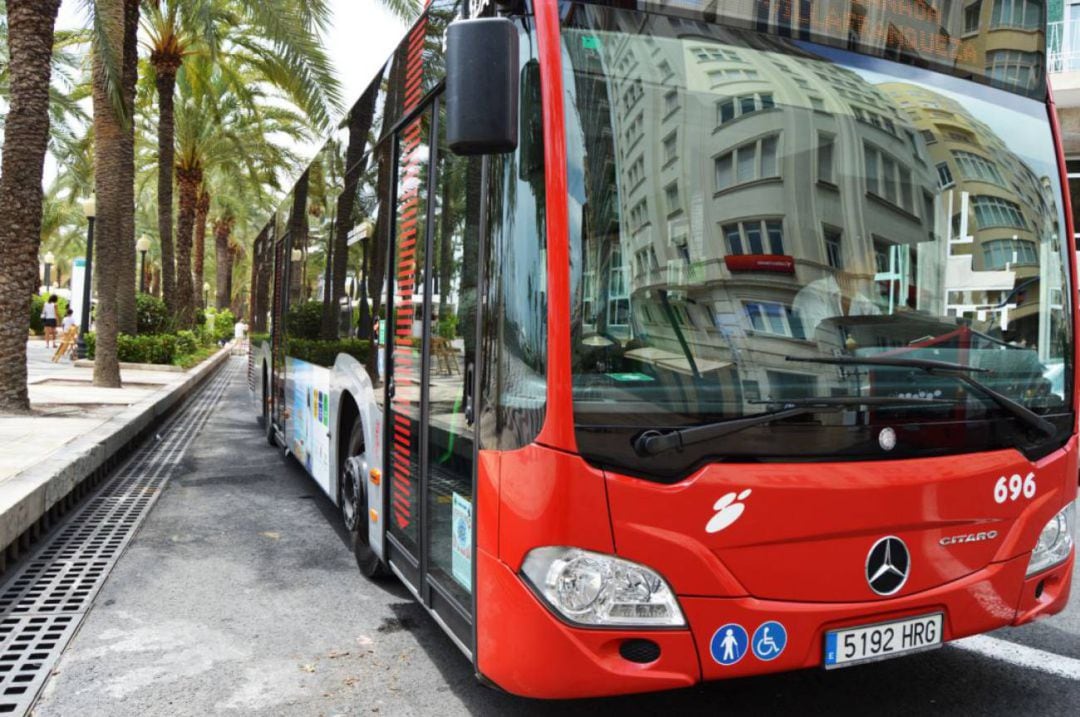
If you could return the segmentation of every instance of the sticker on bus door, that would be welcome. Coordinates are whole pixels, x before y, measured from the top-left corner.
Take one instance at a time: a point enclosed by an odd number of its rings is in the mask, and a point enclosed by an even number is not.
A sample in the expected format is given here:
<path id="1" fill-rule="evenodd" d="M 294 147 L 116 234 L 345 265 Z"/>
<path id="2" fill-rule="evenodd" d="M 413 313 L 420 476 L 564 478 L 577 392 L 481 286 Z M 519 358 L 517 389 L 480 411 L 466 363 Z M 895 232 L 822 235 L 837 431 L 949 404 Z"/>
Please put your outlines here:
<path id="1" fill-rule="evenodd" d="M 328 369 L 301 360 L 287 358 L 287 373 L 291 386 L 290 414 L 288 423 L 290 451 L 324 490 L 329 490 L 329 387 L 330 379 Z"/>
<path id="2" fill-rule="evenodd" d="M 452 575 L 466 590 L 471 590 L 472 538 L 471 534 L 472 524 L 472 506 L 469 500 L 454 491 L 453 498 L 451 527 L 452 533 L 451 545 L 452 549 Z"/>

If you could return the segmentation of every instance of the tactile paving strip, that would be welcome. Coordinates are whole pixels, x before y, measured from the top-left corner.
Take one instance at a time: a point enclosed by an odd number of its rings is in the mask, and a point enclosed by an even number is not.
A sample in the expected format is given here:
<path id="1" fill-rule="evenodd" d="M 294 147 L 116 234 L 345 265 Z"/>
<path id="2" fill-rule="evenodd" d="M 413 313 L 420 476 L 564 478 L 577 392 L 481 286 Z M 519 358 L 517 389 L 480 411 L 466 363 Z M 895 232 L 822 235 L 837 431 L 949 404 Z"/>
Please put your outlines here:
<path id="1" fill-rule="evenodd" d="M 56 662 L 88 610 L 106 578 L 165 485 L 239 369 L 240 360 L 233 359 L 148 441 L 103 483 L 102 487 L 58 526 L 0 588 L 0 715 L 24 715 L 29 711 Z"/>

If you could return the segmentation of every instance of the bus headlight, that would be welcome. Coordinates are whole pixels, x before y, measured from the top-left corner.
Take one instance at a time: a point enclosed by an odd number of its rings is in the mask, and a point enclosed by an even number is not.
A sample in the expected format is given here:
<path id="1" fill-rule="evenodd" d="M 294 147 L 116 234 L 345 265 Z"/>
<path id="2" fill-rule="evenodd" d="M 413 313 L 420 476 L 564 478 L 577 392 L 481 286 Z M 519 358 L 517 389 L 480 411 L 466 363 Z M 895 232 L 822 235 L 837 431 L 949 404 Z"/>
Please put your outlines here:
<path id="1" fill-rule="evenodd" d="M 1027 577 L 1063 562 L 1069 555 L 1074 543 L 1075 513 L 1075 504 L 1071 503 L 1054 517 L 1043 527 L 1029 562 Z"/>
<path id="2" fill-rule="evenodd" d="M 568 621 L 588 626 L 674 627 L 686 624 L 674 593 L 664 579 L 653 570 L 642 565 L 612 556 L 570 547 L 544 547 L 531 550 L 522 565 L 522 572 L 543 599 Z"/>

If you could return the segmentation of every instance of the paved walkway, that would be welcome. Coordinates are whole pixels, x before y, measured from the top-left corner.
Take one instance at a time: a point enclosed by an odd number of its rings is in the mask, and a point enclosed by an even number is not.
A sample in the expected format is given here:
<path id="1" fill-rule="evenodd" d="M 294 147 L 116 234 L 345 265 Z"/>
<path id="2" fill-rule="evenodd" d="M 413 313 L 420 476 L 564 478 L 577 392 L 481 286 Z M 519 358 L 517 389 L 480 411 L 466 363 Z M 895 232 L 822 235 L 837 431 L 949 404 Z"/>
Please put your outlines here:
<path id="1" fill-rule="evenodd" d="M 182 382 L 188 376 L 184 372 L 156 370 L 121 370 L 124 387 L 120 389 L 99 388 L 92 385 L 92 367 L 78 367 L 66 360 L 56 364 L 50 362 L 54 350 L 45 348 L 43 340 L 30 340 L 28 346 L 29 394 L 34 414 L 30 416 L 0 416 L 0 482 L 49 457 L 77 438 L 90 433 L 117 414 L 154 393 Z"/>

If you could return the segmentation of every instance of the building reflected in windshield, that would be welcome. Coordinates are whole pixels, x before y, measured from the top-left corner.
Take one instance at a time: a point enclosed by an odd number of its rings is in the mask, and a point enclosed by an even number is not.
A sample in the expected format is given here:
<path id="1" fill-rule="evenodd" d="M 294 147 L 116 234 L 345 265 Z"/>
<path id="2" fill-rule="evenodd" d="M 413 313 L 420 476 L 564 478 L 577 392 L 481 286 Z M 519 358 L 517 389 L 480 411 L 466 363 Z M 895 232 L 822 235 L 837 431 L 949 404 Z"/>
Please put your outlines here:
<path id="1" fill-rule="evenodd" d="M 789 358 L 904 350 L 954 333 L 960 325 L 1017 346 L 1050 346 L 1051 311 L 1061 314 L 1060 250 L 1056 243 L 1058 210 L 1049 180 L 1036 175 L 994 132 L 951 99 L 913 83 L 872 82 L 785 39 L 713 27 L 705 37 L 692 32 L 688 21 L 653 17 L 649 35 L 594 33 L 569 36 L 566 47 L 573 63 L 571 135 L 584 132 L 578 194 L 581 236 L 577 305 L 581 340 L 575 350 L 577 372 L 710 384 L 722 391 L 711 400 L 756 412 L 753 402 L 861 392 L 859 373 L 790 362 Z M 1046 291 L 1039 284 L 1040 267 L 1049 272 Z"/>

